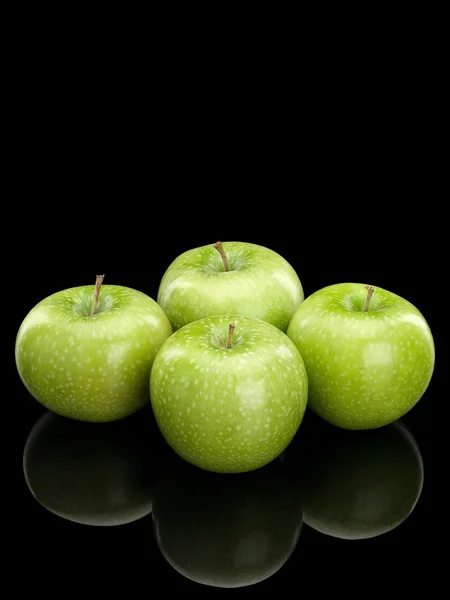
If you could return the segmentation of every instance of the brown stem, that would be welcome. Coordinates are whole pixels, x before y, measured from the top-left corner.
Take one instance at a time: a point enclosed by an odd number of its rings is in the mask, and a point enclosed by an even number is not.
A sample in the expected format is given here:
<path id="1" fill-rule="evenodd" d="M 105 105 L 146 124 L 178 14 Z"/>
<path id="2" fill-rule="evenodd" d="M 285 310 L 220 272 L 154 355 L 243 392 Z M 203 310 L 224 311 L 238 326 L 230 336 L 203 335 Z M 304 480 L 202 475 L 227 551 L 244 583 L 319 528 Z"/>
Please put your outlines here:
<path id="1" fill-rule="evenodd" d="M 104 274 L 102 275 L 97 275 L 96 277 L 96 281 L 91 309 L 90 316 L 94 315 L 98 305 L 98 302 L 100 291 L 105 275 Z"/>
<path id="2" fill-rule="evenodd" d="M 228 258 L 227 255 L 226 255 L 221 241 L 219 241 L 214 244 L 214 248 L 216 248 L 220 254 L 224 265 L 224 269 L 227 273 L 229 270 Z"/>
<path id="3" fill-rule="evenodd" d="M 371 286 L 365 286 L 365 289 L 368 290 L 367 297 L 366 297 L 362 311 L 364 312 L 368 312 L 369 306 L 372 296 L 374 292 L 374 288 Z"/>
<path id="4" fill-rule="evenodd" d="M 232 339 L 236 324 L 235 322 L 231 322 L 229 325 L 227 341 L 227 348 L 231 348 L 232 346 Z"/>

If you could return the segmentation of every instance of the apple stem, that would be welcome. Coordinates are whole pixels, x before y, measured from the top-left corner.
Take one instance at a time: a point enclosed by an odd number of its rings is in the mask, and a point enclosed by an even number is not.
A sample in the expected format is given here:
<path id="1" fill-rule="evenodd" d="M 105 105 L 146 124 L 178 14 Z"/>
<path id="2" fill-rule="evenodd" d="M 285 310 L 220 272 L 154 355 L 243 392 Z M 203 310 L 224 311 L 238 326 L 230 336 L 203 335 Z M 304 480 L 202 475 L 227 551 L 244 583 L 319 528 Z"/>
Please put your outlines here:
<path id="1" fill-rule="evenodd" d="M 227 348 L 231 348 L 232 346 L 232 339 L 236 324 L 235 322 L 231 322 L 229 325 L 227 341 Z"/>
<path id="2" fill-rule="evenodd" d="M 224 269 L 227 273 L 229 270 L 228 258 L 224 251 L 223 246 L 221 241 L 219 241 L 214 244 L 214 248 L 216 248 L 220 254 L 224 265 Z"/>
<path id="3" fill-rule="evenodd" d="M 365 289 L 368 290 L 368 291 L 364 304 L 362 311 L 364 312 L 368 312 L 369 306 L 372 296 L 374 292 L 374 288 L 371 286 L 365 286 Z"/>
<path id="4" fill-rule="evenodd" d="M 104 274 L 102 275 L 98 275 L 96 276 L 96 280 L 93 299 L 90 316 L 94 315 L 98 305 L 98 302 L 100 291 L 105 275 Z"/>

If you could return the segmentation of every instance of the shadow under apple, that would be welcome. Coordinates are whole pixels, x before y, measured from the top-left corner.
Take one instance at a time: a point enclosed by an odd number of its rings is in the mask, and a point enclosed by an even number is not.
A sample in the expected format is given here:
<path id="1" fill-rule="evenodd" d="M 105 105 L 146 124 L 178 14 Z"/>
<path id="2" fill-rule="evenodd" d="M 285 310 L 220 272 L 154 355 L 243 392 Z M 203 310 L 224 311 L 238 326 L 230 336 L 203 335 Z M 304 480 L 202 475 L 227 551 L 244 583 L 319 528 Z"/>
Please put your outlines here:
<path id="1" fill-rule="evenodd" d="M 338 538 L 350 540 L 371 538 L 382 535 L 396 528 L 407 519 L 414 509 L 422 492 L 424 476 L 424 466 L 419 448 L 412 434 L 400 420 L 379 429 L 363 431 L 346 431 L 325 423 L 317 417 L 308 415 L 308 424 L 304 428 L 301 436 L 297 436 L 284 454 L 284 462 L 295 469 L 301 482 L 303 493 L 303 522 L 320 533 Z"/>
<path id="2" fill-rule="evenodd" d="M 151 513 L 157 450 L 159 433 L 152 419 L 151 411 L 145 409 L 120 421 L 108 423 L 90 423 L 72 420 L 47 411 L 38 420 L 28 435 L 23 454 L 23 465 L 25 480 L 30 491 L 38 502 L 49 511 L 65 519 L 82 524 L 98 526 L 113 526 L 133 522 Z"/>
<path id="3" fill-rule="evenodd" d="M 255 584 L 270 577 L 282 567 L 296 547 L 302 526 L 301 501 L 295 480 L 289 477 L 282 463 L 277 461 L 253 472 L 238 474 L 218 474 L 204 471 L 174 459 L 172 466 L 155 490 L 152 516 L 155 535 L 160 551 L 172 567 L 185 577 L 195 582 L 215 587 L 234 588 Z"/>

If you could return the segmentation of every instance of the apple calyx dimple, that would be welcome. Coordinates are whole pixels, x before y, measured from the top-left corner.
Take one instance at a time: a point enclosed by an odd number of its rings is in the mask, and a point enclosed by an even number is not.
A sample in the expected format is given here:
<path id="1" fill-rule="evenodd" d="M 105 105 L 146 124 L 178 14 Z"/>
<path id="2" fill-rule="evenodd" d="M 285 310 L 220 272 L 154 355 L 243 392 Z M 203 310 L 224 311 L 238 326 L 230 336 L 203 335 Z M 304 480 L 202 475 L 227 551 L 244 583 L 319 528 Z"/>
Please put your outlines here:
<path id="1" fill-rule="evenodd" d="M 362 309 L 362 312 L 368 312 L 369 307 L 372 296 L 374 292 L 374 288 L 372 286 L 368 285 L 369 286 L 365 286 L 365 288 L 368 292 Z"/>
<path id="2" fill-rule="evenodd" d="M 221 241 L 217 241 L 213 246 L 217 249 L 220 254 L 221 257 L 224 265 L 224 271 L 227 272 L 229 271 L 229 267 L 228 258 L 223 248 L 222 242 Z"/>

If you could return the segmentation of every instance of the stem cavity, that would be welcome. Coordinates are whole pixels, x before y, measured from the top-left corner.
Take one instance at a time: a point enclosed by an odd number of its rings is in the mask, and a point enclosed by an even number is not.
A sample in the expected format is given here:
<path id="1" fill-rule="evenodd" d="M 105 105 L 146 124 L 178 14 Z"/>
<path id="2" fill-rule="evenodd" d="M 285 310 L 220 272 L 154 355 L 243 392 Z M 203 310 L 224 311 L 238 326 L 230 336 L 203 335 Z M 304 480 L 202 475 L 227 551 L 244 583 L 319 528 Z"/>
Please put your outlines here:
<path id="1" fill-rule="evenodd" d="M 368 292 L 365 300 L 364 305 L 362 309 L 363 312 L 368 312 L 370 302 L 374 292 L 374 288 L 371 286 L 365 286 L 365 288 Z"/>
<path id="2" fill-rule="evenodd" d="M 228 258 L 224 251 L 223 246 L 221 241 L 217 241 L 213 246 L 217 249 L 221 256 L 224 266 L 225 273 L 226 272 L 230 271 L 229 270 Z"/>
<path id="3" fill-rule="evenodd" d="M 92 316 L 95 314 L 98 304 L 98 302 L 100 291 L 105 275 L 101 275 L 96 275 L 96 280 L 93 298 L 90 316 Z"/>

